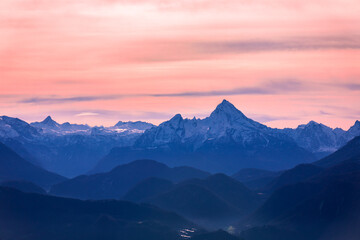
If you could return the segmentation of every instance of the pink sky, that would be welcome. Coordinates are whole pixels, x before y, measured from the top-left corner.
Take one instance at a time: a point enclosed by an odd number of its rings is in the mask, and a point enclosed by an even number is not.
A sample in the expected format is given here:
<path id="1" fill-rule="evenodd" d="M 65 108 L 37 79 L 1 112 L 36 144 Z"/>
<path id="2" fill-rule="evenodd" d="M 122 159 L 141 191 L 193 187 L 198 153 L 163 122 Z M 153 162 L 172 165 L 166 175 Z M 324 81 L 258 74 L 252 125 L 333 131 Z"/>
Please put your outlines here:
<path id="1" fill-rule="evenodd" d="M 293 127 L 312 120 L 334 127 L 349 128 L 360 115 L 360 4 L 358 0 L 320 0 L 314 1 L 292 0 L 226 0 L 222 1 L 204 0 L 33 0 L 0 0 L 0 115 L 19 117 L 28 121 L 41 120 L 49 115 L 59 122 L 67 121 L 95 125 L 112 125 L 121 120 L 145 120 L 156 124 L 168 119 L 177 112 L 186 117 L 206 117 L 225 97 L 249 117 L 273 127 Z"/>

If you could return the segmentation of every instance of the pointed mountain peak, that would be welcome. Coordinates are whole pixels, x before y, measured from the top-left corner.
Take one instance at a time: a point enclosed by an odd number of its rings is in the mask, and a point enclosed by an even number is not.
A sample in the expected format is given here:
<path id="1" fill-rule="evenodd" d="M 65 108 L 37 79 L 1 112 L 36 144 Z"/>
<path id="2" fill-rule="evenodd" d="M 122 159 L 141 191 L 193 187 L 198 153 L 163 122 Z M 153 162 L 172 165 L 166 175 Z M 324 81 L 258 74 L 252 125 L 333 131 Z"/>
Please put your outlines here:
<path id="1" fill-rule="evenodd" d="M 236 110 L 236 107 L 231 103 L 225 99 L 223 99 L 223 100 L 218 106 L 218 107 L 227 108 L 235 108 Z"/>
<path id="2" fill-rule="evenodd" d="M 114 126 L 121 126 L 126 123 L 122 121 L 118 121 Z"/>
<path id="3" fill-rule="evenodd" d="M 210 117 L 215 118 L 213 117 L 218 117 L 220 116 L 228 118 L 243 118 L 247 119 L 247 117 L 231 103 L 228 101 L 224 99 L 216 108 L 211 114 Z"/>
<path id="4" fill-rule="evenodd" d="M 40 123 L 52 126 L 58 125 L 59 124 L 50 117 L 52 116 L 48 116 Z"/>
<path id="5" fill-rule="evenodd" d="M 176 114 L 175 116 L 170 119 L 170 122 L 183 120 L 182 115 L 180 114 Z"/>
<path id="6" fill-rule="evenodd" d="M 165 122 L 166 125 L 169 125 L 175 128 L 178 128 L 181 124 L 183 121 L 183 116 L 182 118 L 181 114 L 176 114 L 176 115 L 169 120 L 170 121 Z"/>
<path id="7" fill-rule="evenodd" d="M 360 132 L 360 121 L 358 120 L 357 119 L 353 126 L 350 127 L 348 131 L 352 132 L 353 134 L 358 135 Z"/>
<path id="8" fill-rule="evenodd" d="M 312 120 L 306 125 L 318 125 L 320 124 Z"/>
<path id="9" fill-rule="evenodd" d="M 54 120 L 50 117 L 52 116 L 47 116 L 42 122 L 44 123 L 48 122 L 52 122 Z"/>

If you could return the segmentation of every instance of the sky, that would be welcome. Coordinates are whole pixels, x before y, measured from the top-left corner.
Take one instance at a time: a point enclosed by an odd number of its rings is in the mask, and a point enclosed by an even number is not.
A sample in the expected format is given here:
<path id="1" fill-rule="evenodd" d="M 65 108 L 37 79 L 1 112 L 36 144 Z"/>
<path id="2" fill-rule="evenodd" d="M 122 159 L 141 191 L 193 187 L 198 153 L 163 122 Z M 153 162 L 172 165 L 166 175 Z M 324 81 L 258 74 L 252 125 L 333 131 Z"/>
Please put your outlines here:
<path id="1" fill-rule="evenodd" d="M 293 127 L 313 120 L 334 127 L 349 128 L 360 116 L 360 4 L 359 0 L 221 0 L 57 0 L 0 0 L 0 114 L 21 118 L 27 121 L 39 121 L 50 115 L 57 121 L 110 126 L 121 120 L 142 120 L 158 124 L 179 113 L 186 117 L 206 118 L 223 99 L 230 101 L 247 116 L 267 125 L 276 128 Z"/>

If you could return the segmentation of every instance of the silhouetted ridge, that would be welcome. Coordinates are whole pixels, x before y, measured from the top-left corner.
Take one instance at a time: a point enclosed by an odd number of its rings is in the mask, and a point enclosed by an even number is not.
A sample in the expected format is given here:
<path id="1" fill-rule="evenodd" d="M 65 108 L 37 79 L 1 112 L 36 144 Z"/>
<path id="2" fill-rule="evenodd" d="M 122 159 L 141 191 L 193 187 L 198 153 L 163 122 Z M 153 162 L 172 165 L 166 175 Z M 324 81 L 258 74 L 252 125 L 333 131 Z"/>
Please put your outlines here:
<path id="1" fill-rule="evenodd" d="M 139 202 L 145 202 L 150 203 L 164 209 L 170 210 L 188 218 L 201 225 L 208 228 L 215 228 L 223 227 L 255 209 L 260 204 L 260 200 L 257 195 L 248 189 L 239 182 L 223 174 L 216 174 L 204 179 L 192 179 L 186 180 L 177 184 L 173 184 L 165 180 L 157 179 L 148 179 L 138 184 L 125 195 L 127 200 L 135 200 Z"/>
<path id="2" fill-rule="evenodd" d="M 29 181 L 34 183 L 40 186 L 47 187 L 65 180 L 65 178 L 56 174 L 47 171 L 41 168 L 36 166 L 25 160 L 10 149 L 6 146 L 0 142 L 0 181 L 21 180 Z"/>
<path id="3" fill-rule="evenodd" d="M 178 215 L 147 205 L 140 205 L 124 201 L 85 201 L 61 198 L 44 195 L 23 193 L 9 188 L 0 187 L 0 205 L 5 207 L 0 207 L 0 239 L 5 239 L 14 240 L 18 239 L 29 240 L 49 239 L 60 240 L 81 240 L 85 239 L 92 240 L 102 239 L 113 240 L 119 239 L 134 240 L 179 240 L 179 230 L 186 228 L 194 228 L 195 226 Z"/>
<path id="4" fill-rule="evenodd" d="M 196 235 L 190 239 L 194 240 L 243 240 L 226 232 L 222 230 L 217 230 L 219 231 L 208 233 L 207 233 L 199 235 Z"/>
<path id="5" fill-rule="evenodd" d="M 90 175 L 83 175 L 58 184 L 53 186 L 50 192 L 55 195 L 78 198 L 81 199 L 119 199 L 125 195 L 130 189 L 140 182 L 148 178 L 154 177 L 161 178 L 176 182 L 191 178 L 199 177 L 200 178 L 206 177 L 210 174 L 193 168 L 187 167 L 170 168 L 164 164 L 151 160 L 138 160 L 133 162 L 119 166 L 109 172 L 105 173 Z"/>
<path id="6" fill-rule="evenodd" d="M 26 193 L 31 193 L 46 194 L 46 191 L 40 187 L 31 182 L 25 181 L 5 181 L 7 182 L 2 182 L 1 181 L 0 186 L 6 187 L 13 188 Z"/>
<path id="7" fill-rule="evenodd" d="M 315 162 L 314 164 L 319 166 L 326 167 L 333 166 L 337 164 L 342 163 L 341 162 L 354 157 L 360 156 L 360 136 L 356 137 L 347 143 L 346 145 L 327 157 Z"/>

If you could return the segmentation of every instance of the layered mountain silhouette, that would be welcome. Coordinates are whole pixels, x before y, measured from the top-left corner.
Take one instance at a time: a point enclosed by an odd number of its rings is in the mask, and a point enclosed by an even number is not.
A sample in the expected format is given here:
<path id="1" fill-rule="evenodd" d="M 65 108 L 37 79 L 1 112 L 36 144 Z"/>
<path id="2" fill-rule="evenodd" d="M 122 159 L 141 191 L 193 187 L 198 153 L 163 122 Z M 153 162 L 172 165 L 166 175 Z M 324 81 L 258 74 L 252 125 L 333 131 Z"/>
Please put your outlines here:
<path id="1" fill-rule="evenodd" d="M 20 239 L 29 240 L 50 239 L 59 240 L 106 239 L 110 240 L 114 239 L 141 240 L 145 239 L 154 240 L 180 240 L 180 229 L 195 229 L 196 226 L 177 215 L 148 205 L 140 205 L 133 203 L 122 201 L 85 201 L 55 197 L 45 195 L 25 193 L 9 188 L 0 187 L 0 207 L 0 239 L 4 239 L 15 240 Z"/>
<path id="2" fill-rule="evenodd" d="M 123 197 L 124 200 L 132 201 L 134 202 L 138 202 L 145 201 L 150 198 L 158 195 L 168 191 L 174 187 L 175 185 L 172 181 L 160 178 L 152 177 L 142 181 L 137 184 L 126 193 Z"/>
<path id="3" fill-rule="evenodd" d="M 275 182 L 278 186 L 274 193 L 268 199 L 251 217 L 244 221 L 242 227 L 251 228 L 242 232 L 241 236 L 245 239 L 251 240 L 264 239 L 312 239 L 329 239 L 336 240 L 345 239 L 354 240 L 358 238 L 359 234 L 360 220 L 359 216 L 360 212 L 360 205 L 359 201 L 360 197 L 360 154 L 353 154 L 353 147 L 357 140 L 356 138 L 341 149 L 327 157 L 332 160 L 333 165 L 326 168 L 322 168 L 311 165 L 301 165 L 282 173 Z"/>
<path id="4" fill-rule="evenodd" d="M 190 239 L 197 240 L 243 240 L 239 238 L 235 236 L 234 236 L 223 230 L 218 230 L 218 231 L 196 235 Z"/>
<path id="5" fill-rule="evenodd" d="M 232 175 L 233 178 L 241 182 L 246 186 L 252 190 L 261 191 L 271 182 L 278 176 L 283 172 L 281 171 L 271 171 L 260 169 L 249 168 L 245 168 Z"/>
<path id="6" fill-rule="evenodd" d="M 139 202 L 146 202 L 168 210 L 173 211 L 192 220 L 197 223 L 206 227 L 210 227 L 217 228 L 225 226 L 233 221 L 242 217 L 254 210 L 261 202 L 258 195 L 248 189 L 241 183 L 223 174 L 216 174 L 204 179 L 191 179 L 175 184 L 163 179 L 156 179 L 152 178 L 142 181 L 129 191 L 124 197 L 124 199 Z"/>
<path id="7" fill-rule="evenodd" d="M 39 167 L 32 164 L 21 157 L 5 145 L 0 142 L 0 181 L 23 180 L 32 182 L 40 186 L 45 187 L 49 187 L 53 184 L 58 183 L 65 180 L 65 178 L 61 176 L 47 171 Z"/>
<path id="8" fill-rule="evenodd" d="M 350 141 L 342 148 L 330 155 L 322 159 L 311 164 L 300 164 L 293 168 L 278 172 L 272 172 L 256 169 L 245 169 L 241 170 L 233 176 L 236 180 L 242 181 L 245 185 L 254 190 L 267 193 L 270 193 L 284 186 L 294 184 L 308 180 L 323 173 L 327 174 L 329 167 L 337 165 L 344 162 L 353 161 L 360 157 L 359 145 L 360 141 L 360 137 L 356 137 Z M 342 169 L 338 165 L 336 169 Z M 344 165 L 350 167 L 351 169 L 351 165 Z"/>
<path id="9" fill-rule="evenodd" d="M 312 177 L 317 175 L 323 171 L 324 169 L 315 165 L 311 164 L 301 164 L 291 169 L 285 171 L 271 181 L 264 189 L 266 191 L 272 192 L 284 186 L 289 185 L 295 184 L 299 182 L 302 182 Z"/>
<path id="10" fill-rule="evenodd" d="M 360 137 L 355 137 L 354 139 L 350 141 L 343 147 L 334 153 L 314 163 L 314 164 L 319 166 L 326 167 L 333 166 L 343 161 L 344 160 L 359 156 L 360 156 Z"/>
<path id="11" fill-rule="evenodd" d="M 83 175 L 57 184 L 52 187 L 50 193 L 55 195 L 83 199 L 119 199 L 129 190 L 138 183 L 148 178 L 153 177 L 161 178 L 176 182 L 182 181 L 186 179 L 197 178 L 203 178 L 209 176 L 209 173 L 189 167 L 180 167 L 170 168 L 164 164 L 151 160 L 137 160 L 137 161 L 116 167 L 112 171 L 105 173 L 90 175 Z"/>
<path id="12" fill-rule="evenodd" d="M 8 181 L 2 182 L 1 181 L 0 186 L 17 189 L 18 190 L 27 193 L 31 193 L 46 194 L 46 191 L 42 188 L 38 186 L 31 182 L 20 180 L 15 180 L 13 181 Z"/>
<path id="13" fill-rule="evenodd" d="M 248 118 L 225 99 L 206 119 L 185 119 L 179 114 L 158 126 L 142 122 L 120 122 L 110 127 L 92 127 L 85 125 L 65 123 L 59 124 L 49 116 L 43 121 L 29 124 L 19 119 L 4 116 L 0 117 L 0 168 L 0 232 L 0 239 L 156 239 L 179 240 L 184 239 L 303 240 L 357 240 L 360 233 L 360 122 L 356 121 L 349 130 L 332 129 L 322 124 L 312 121 L 295 129 L 273 129 Z M 49 168 L 74 177 L 80 173 L 89 173 L 68 179 L 48 171 Z M 226 229 L 235 236 L 221 230 L 207 233 L 200 228 L 206 228 L 213 231 L 219 228 Z M 151 158 L 157 160 L 138 160 Z"/>
<path id="14" fill-rule="evenodd" d="M 358 238 L 359 234 L 360 219 L 359 218 L 360 210 L 359 197 L 360 187 L 359 183 L 360 177 L 360 171 L 339 175 L 329 175 L 326 177 L 317 179 L 317 181 L 310 181 L 287 186 L 277 190 L 261 208 L 254 215 L 251 223 L 260 226 L 266 225 L 285 230 L 279 235 L 283 235 L 283 239 L 287 238 L 286 231 L 290 227 L 295 233 L 293 236 L 302 237 L 298 239 L 332 239 L 336 240 L 345 239 L 354 240 Z M 246 239 L 262 239 L 253 234 L 253 236 Z M 259 229 L 254 232 L 260 232 L 263 230 Z"/>

